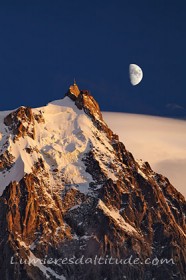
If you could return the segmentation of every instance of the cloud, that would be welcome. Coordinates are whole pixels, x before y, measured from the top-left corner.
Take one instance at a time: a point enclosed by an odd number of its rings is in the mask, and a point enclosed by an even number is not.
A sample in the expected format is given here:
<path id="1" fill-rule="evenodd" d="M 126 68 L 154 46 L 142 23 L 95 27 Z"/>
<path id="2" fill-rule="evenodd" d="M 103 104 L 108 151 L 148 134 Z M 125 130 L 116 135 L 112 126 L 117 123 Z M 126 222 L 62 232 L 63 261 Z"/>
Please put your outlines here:
<path id="1" fill-rule="evenodd" d="M 175 103 L 168 103 L 167 105 L 166 103 L 166 108 L 173 110 L 184 110 L 184 107 Z"/>
<path id="2" fill-rule="evenodd" d="M 185 173 L 186 167 L 186 121 L 167 118 L 121 113 L 112 113 L 104 112 L 103 117 L 112 130 L 119 135 L 120 139 L 125 145 L 128 150 L 131 151 L 136 159 L 141 159 L 149 162 L 153 169 L 153 170 L 166 176 L 175 187 L 186 197 L 186 185 L 185 187 L 186 177 Z"/>

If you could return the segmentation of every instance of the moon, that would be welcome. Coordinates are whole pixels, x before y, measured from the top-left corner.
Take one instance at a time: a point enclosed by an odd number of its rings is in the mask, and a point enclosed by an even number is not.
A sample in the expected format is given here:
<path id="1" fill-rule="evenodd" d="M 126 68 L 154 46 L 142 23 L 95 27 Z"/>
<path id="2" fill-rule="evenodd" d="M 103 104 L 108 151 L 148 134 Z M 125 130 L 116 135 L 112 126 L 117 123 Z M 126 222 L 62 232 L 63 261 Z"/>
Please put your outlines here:
<path id="1" fill-rule="evenodd" d="M 140 83 L 143 77 L 143 72 L 142 70 L 138 65 L 134 64 L 130 64 L 129 67 L 129 75 L 131 84 L 134 86 Z"/>

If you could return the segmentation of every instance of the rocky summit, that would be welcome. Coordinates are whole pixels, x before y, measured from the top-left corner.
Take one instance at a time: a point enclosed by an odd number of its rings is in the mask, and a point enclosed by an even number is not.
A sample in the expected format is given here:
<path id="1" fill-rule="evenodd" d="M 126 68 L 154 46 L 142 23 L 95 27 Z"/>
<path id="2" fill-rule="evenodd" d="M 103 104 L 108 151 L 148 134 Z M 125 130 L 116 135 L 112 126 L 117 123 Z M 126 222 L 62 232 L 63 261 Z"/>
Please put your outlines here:
<path id="1" fill-rule="evenodd" d="M 114 134 L 104 121 L 98 104 L 89 92 L 85 90 L 80 90 L 75 82 L 69 89 L 64 98 L 50 103 L 46 106 L 35 109 L 21 107 L 14 111 L 0 112 L 0 280 L 37 280 L 50 279 L 73 280 L 143 280 L 186 279 L 186 203 L 184 198 L 171 184 L 167 178 L 153 171 L 147 162 L 137 161 L 119 140 L 118 136 Z"/>

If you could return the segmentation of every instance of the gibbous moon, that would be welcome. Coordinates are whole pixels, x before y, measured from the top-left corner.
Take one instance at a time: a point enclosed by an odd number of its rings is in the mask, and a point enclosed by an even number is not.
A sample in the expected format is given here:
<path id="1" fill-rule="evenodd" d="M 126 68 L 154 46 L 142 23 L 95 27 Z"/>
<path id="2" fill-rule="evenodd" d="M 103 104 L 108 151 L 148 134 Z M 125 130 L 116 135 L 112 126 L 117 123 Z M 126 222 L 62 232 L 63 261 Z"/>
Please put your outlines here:
<path id="1" fill-rule="evenodd" d="M 143 72 L 142 70 L 138 65 L 134 64 L 130 64 L 129 67 L 129 75 L 131 84 L 134 86 L 140 83 L 143 77 Z"/>

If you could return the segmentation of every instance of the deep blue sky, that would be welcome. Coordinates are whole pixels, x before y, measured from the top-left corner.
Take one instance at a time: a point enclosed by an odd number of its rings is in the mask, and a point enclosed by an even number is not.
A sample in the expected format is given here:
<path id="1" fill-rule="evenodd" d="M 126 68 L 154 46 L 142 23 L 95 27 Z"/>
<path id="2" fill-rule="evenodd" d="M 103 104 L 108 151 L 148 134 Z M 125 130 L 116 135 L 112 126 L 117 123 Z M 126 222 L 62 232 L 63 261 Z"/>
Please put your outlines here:
<path id="1" fill-rule="evenodd" d="M 62 98 L 75 77 L 80 88 L 90 90 L 93 95 L 99 103 L 102 110 L 138 113 L 180 117 L 186 117 L 186 0 L 180 0 L 102 0 L 86 1 L 80 0 L 22 1 L 0 1 L 0 110 L 12 109 L 22 105 L 34 107 L 44 105 L 50 101 Z M 129 82 L 128 69 L 130 63 L 136 63 L 142 67 L 144 74 L 144 80 L 137 86 L 133 87 Z"/>

